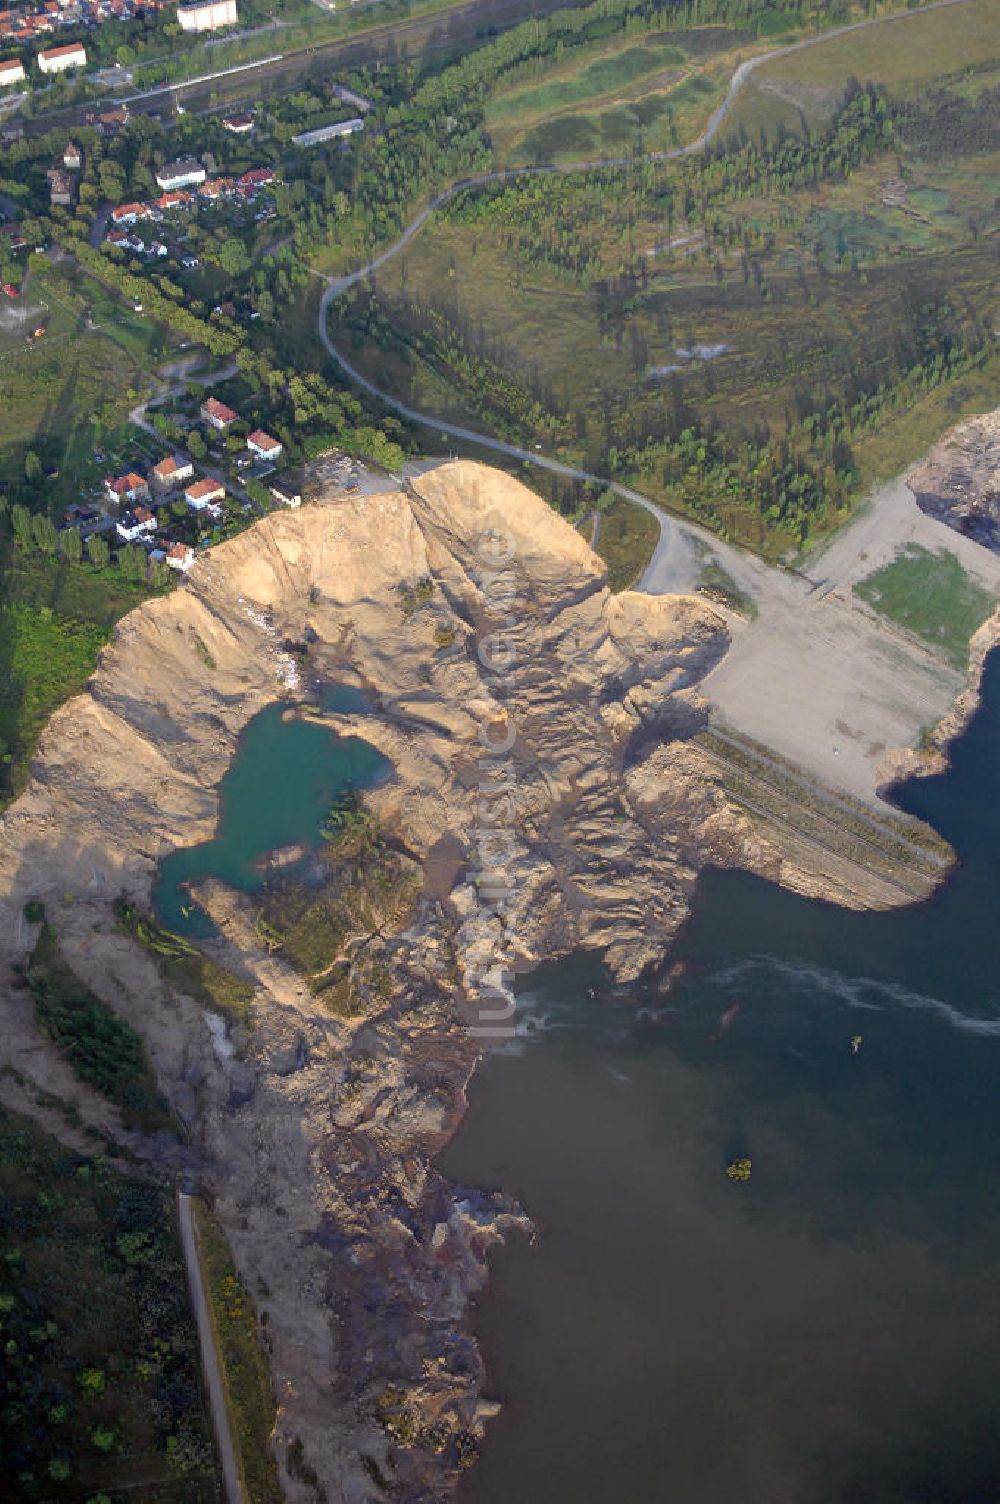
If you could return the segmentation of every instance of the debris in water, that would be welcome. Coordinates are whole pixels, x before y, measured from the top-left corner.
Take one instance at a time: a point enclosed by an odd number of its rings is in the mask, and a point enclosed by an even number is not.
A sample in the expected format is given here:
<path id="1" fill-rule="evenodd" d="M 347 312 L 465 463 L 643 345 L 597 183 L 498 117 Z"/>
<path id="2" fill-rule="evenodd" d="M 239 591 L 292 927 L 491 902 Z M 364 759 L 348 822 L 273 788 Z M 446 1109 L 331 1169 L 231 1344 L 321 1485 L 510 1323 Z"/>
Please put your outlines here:
<path id="1" fill-rule="evenodd" d="M 741 1010 L 740 1002 L 736 1002 L 722 1014 L 716 1028 L 708 1037 L 707 1042 L 713 1043 L 719 1041 L 732 1025 Z"/>
<path id="2" fill-rule="evenodd" d="M 747 1182 L 751 1177 L 752 1161 L 747 1157 L 741 1157 L 736 1159 L 727 1166 L 725 1173 L 732 1182 Z"/>

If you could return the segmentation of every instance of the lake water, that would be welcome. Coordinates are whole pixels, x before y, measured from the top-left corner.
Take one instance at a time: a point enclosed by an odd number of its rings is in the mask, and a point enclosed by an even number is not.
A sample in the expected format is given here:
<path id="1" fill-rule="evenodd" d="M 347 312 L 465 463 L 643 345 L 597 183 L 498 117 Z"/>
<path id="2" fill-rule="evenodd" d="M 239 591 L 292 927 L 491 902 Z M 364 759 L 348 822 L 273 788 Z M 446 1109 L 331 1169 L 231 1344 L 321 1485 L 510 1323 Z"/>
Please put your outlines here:
<path id="1" fill-rule="evenodd" d="M 516 1240 L 496 1255 L 491 1286 L 475 1314 L 493 1389 L 505 1406 L 460 1494 L 463 1504 L 989 1504 L 1000 1501 L 1000 1101 L 1000 655 L 988 664 L 984 707 L 957 746 L 949 775 L 908 785 L 902 802 L 944 832 L 959 851 L 962 865 L 928 904 L 888 914 L 855 915 L 796 897 L 742 873 L 706 873 L 675 958 L 689 966 L 671 993 L 611 998 L 598 965 L 580 957 L 533 975 L 521 994 L 522 1038 L 488 1060 L 472 1084 L 470 1115 L 441 1161 L 451 1176 L 516 1192 L 538 1224 L 535 1245 Z M 733 1185 L 723 1169 L 737 1153 L 752 1156 L 752 1181 Z"/>
<path id="2" fill-rule="evenodd" d="M 257 714 L 244 729 L 235 757 L 219 786 L 220 807 L 217 832 L 212 840 L 173 852 L 161 862 L 154 898 L 157 916 L 170 930 L 198 936 L 213 932 L 210 918 L 193 903 L 183 884 L 211 875 L 243 892 L 257 891 L 272 874 L 255 864 L 270 850 L 295 844 L 312 852 L 321 842 L 320 830 L 334 800 L 349 790 L 371 787 L 391 772 L 390 761 L 362 738 L 337 736 L 324 725 L 288 714 L 288 707 L 277 702 Z M 320 694 L 321 709 L 355 712 L 367 708 L 363 695 L 347 686 L 329 685 Z"/>

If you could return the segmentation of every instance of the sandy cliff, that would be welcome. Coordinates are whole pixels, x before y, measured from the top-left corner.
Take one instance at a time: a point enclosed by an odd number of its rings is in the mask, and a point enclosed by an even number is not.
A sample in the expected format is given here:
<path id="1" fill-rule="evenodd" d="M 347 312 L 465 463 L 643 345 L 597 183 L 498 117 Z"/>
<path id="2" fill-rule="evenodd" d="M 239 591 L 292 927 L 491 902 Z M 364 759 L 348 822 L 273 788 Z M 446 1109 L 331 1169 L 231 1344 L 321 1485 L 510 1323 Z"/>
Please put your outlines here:
<path id="1" fill-rule="evenodd" d="M 707 721 L 698 683 L 727 650 L 727 628 L 714 610 L 695 598 L 608 595 L 602 565 L 579 536 L 523 486 L 487 468 L 461 462 L 430 470 L 408 489 L 277 514 L 199 560 L 186 586 L 126 617 L 86 691 L 51 720 L 28 789 L 1 821 L 0 940 L 8 967 L 31 946 L 21 912 L 29 895 L 43 898 L 71 966 L 144 1034 L 164 1089 L 188 1130 L 185 1145 L 139 1141 L 38 1034 L 26 992 L 11 989 L 1 1005 L 6 1065 L 0 1095 L 70 1138 L 75 1131 L 40 1095 L 55 1094 L 109 1138 L 173 1166 L 188 1164 L 213 1197 L 266 1323 L 279 1402 L 276 1450 L 290 1501 L 317 1498 L 305 1475 L 287 1473 L 287 1444 L 296 1437 L 331 1500 L 443 1498 L 482 1428 L 481 1364 L 462 1322 L 491 1240 L 515 1219 L 514 1208 L 444 1184 L 430 1160 L 461 1116 L 464 1085 L 490 1033 L 507 1028 L 509 974 L 578 945 L 601 950 L 617 978 L 628 981 L 662 956 L 685 915 L 697 871 L 708 861 L 743 866 L 800 889 L 852 901 L 902 901 L 854 891 L 858 871 L 835 850 L 777 834 L 774 819 L 754 817 L 756 792 L 735 804 L 700 736 Z M 424 894 L 405 934 L 379 935 L 393 983 L 353 1018 L 332 1014 L 281 958 L 260 950 L 247 901 L 214 883 L 198 893 L 221 927 L 214 957 L 254 982 L 256 1027 L 229 1052 L 215 1048 L 199 1007 L 165 985 L 150 955 L 114 927 L 110 902 L 122 891 L 146 905 L 159 858 L 212 835 L 219 782 L 245 723 L 267 703 L 334 679 L 363 684 L 373 693 L 373 715 L 328 717 L 333 727 L 358 731 L 391 758 L 395 775 L 370 798 L 386 832 L 424 871 Z"/>

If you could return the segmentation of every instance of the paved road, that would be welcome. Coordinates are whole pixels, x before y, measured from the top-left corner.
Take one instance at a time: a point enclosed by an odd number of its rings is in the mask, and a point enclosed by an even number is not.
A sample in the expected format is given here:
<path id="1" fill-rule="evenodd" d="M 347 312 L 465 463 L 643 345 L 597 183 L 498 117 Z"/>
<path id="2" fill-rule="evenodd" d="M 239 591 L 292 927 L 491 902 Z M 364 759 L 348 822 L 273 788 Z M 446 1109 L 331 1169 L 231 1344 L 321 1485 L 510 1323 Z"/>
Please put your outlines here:
<path id="1" fill-rule="evenodd" d="M 372 384 L 337 350 L 328 332 L 328 317 L 331 304 L 343 292 L 368 277 L 393 258 L 415 237 L 431 215 L 458 193 L 469 188 L 522 177 L 624 165 L 630 158 L 495 170 L 462 180 L 437 195 L 414 219 L 395 242 L 362 267 L 339 278 L 324 277 L 327 284 L 319 307 L 318 334 L 329 355 L 352 381 L 407 420 L 575 480 L 596 483 L 647 509 L 660 523 L 660 538 L 651 560 L 636 587 L 654 595 L 690 589 L 699 582 L 706 550 L 715 556 L 740 588 L 756 597 L 765 581 L 770 589 L 778 588 L 779 594 L 800 593 L 800 588 L 787 576 L 693 524 L 676 520 L 634 489 L 469 428 L 414 409 Z M 692 142 L 669 151 L 648 153 L 648 160 L 659 162 L 697 154 L 713 141 L 736 98 L 755 69 L 769 61 L 871 26 L 901 23 L 926 11 L 969 3 L 965 0 L 937 0 L 919 9 L 851 23 L 762 54 L 737 66 L 725 97 L 713 113 L 702 135 Z"/>
<path id="2" fill-rule="evenodd" d="M 146 416 L 149 405 L 154 401 L 161 402 L 166 398 L 183 394 L 187 381 L 194 381 L 206 388 L 230 379 L 238 369 L 235 359 L 215 371 L 205 374 L 193 374 L 186 368 L 198 356 L 188 356 L 163 368 L 164 373 L 175 374 L 175 383 L 166 385 L 145 401 L 138 404 L 129 412 L 129 421 L 150 435 L 160 444 L 166 442 Z M 223 470 L 196 459 L 197 469 L 205 476 L 224 486 L 228 493 L 241 502 L 246 499 L 243 490 L 235 484 Z M 182 441 L 172 447 L 176 449 L 184 449 Z"/>
<path id="3" fill-rule="evenodd" d="M 226 1504 L 247 1504 L 226 1402 L 222 1366 L 216 1345 L 205 1289 L 194 1224 L 192 1198 L 187 1192 L 178 1191 L 178 1207 L 181 1241 L 196 1318 L 203 1365 L 223 1477 Z"/>

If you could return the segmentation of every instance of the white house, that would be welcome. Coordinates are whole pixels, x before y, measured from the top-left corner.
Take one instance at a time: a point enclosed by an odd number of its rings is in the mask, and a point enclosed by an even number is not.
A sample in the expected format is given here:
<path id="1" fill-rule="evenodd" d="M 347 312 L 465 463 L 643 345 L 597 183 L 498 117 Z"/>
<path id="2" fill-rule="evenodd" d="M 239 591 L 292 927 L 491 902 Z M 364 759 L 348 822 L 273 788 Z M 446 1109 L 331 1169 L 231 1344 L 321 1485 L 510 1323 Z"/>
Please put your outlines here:
<path id="1" fill-rule="evenodd" d="M 133 505 L 138 501 L 149 501 L 149 489 L 146 480 L 133 470 L 119 477 L 106 477 L 104 484 L 109 500 L 121 504 Z"/>
<path id="2" fill-rule="evenodd" d="M 222 510 L 221 504 L 225 497 L 225 488 L 219 483 L 209 479 L 201 479 L 185 487 L 184 498 L 189 508 L 197 513 L 205 512 L 214 517 L 221 516 Z"/>
<path id="3" fill-rule="evenodd" d="M 283 450 L 283 444 L 262 430 L 256 430 L 249 435 L 246 442 L 248 448 L 252 453 L 265 460 L 274 461 L 279 457 Z"/>
<path id="4" fill-rule="evenodd" d="M 238 418 L 238 414 L 233 410 L 213 397 L 209 397 L 200 407 L 200 417 L 219 432 L 224 432 Z"/>
<path id="5" fill-rule="evenodd" d="M 268 489 L 271 496 L 279 503 L 294 509 L 302 505 L 302 497 L 300 489 L 286 478 L 279 477 L 268 481 Z"/>
<path id="6" fill-rule="evenodd" d="M 204 183 L 207 175 L 204 167 L 194 159 L 190 158 L 165 164 L 157 169 L 155 176 L 157 184 L 165 191 L 170 191 Z"/>
<path id="7" fill-rule="evenodd" d="M 79 42 L 40 51 L 37 56 L 38 66 L 43 73 L 54 74 L 71 68 L 84 67 L 88 61 L 85 48 Z"/>
<path id="8" fill-rule="evenodd" d="M 15 58 L 0 60 L 0 88 L 25 81 L 25 71 L 22 62 Z"/>
<path id="9" fill-rule="evenodd" d="M 150 206 L 139 201 L 119 205 L 111 211 L 111 218 L 115 225 L 133 225 L 140 219 L 153 218 L 153 213 Z"/>
<path id="10" fill-rule="evenodd" d="M 153 481 L 155 486 L 165 490 L 192 478 L 194 474 L 193 463 L 185 457 L 170 456 L 161 461 L 153 467 L 152 472 Z"/>
<path id="11" fill-rule="evenodd" d="M 153 512 L 148 508 L 140 506 L 122 515 L 116 523 L 116 531 L 123 540 L 130 542 L 138 541 L 156 531 L 158 523 Z"/>
<path id="12" fill-rule="evenodd" d="M 166 561 L 169 567 L 173 568 L 186 573 L 190 570 L 194 561 L 195 553 L 193 548 L 186 544 L 178 542 L 171 545 L 166 554 Z"/>

